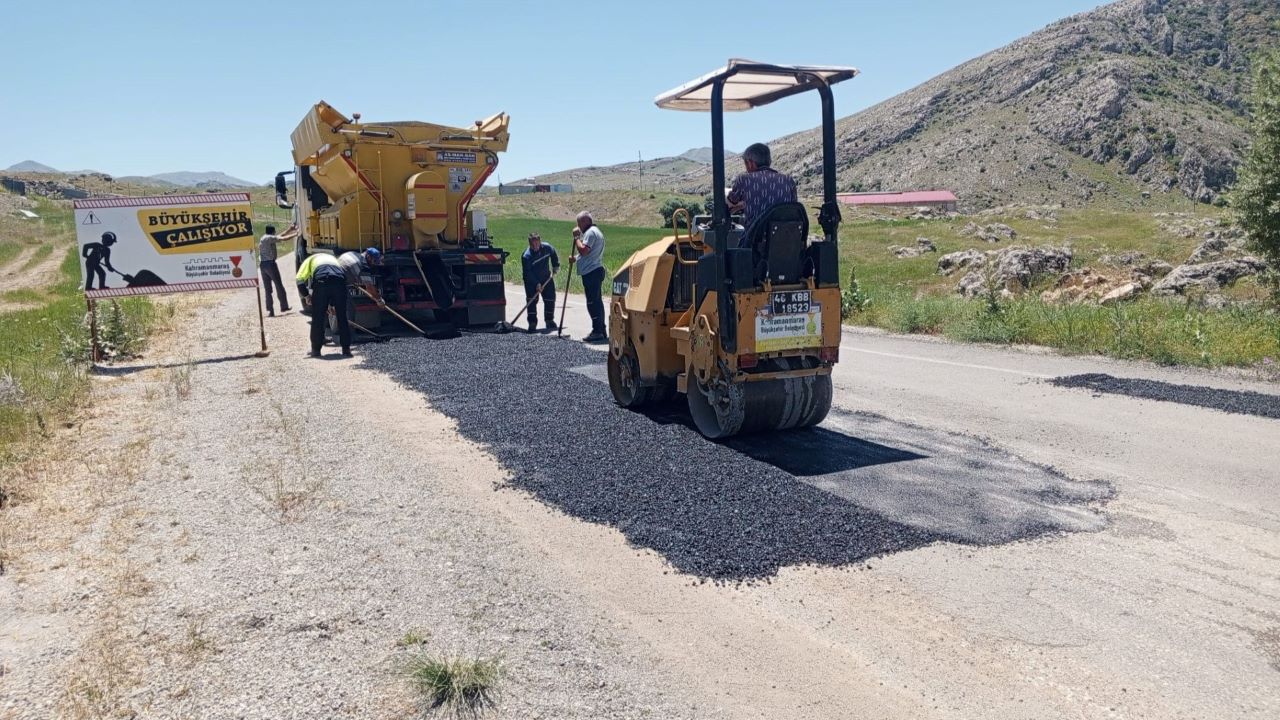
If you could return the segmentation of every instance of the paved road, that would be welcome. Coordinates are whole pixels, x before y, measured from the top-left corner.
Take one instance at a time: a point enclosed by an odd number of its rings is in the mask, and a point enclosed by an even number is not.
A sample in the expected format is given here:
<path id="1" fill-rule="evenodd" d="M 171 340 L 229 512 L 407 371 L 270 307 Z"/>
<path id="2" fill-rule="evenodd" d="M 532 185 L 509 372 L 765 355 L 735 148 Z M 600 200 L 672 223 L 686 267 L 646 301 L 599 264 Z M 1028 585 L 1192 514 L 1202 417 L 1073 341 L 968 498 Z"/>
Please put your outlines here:
<path id="1" fill-rule="evenodd" d="M 1108 486 L 1107 498 L 1094 504 L 1099 523 L 1083 512 L 1063 532 L 1033 540 L 976 547 L 945 543 L 874 561 L 881 583 L 794 579 L 792 592 L 777 592 L 804 606 L 778 610 L 801 625 L 807 617 L 823 641 L 841 647 L 889 684 L 946 716 L 1031 717 L 1280 717 L 1280 421 L 1189 406 L 1053 386 L 1046 381 L 1057 376 L 1098 373 L 1280 395 L 1280 386 L 1211 373 L 1023 350 L 969 346 L 849 328 L 835 376 L 837 410 L 823 427 L 854 439 L 873 436 L 882 444 L 899 427 L 901 448 L 928 459 L 967 451 L 942 444 L 955 434 L 970 436 L 1036 465 L 1051 466 L 1072 480 Z M 828 489 L 891 518 L 948 534 L 985 531 L 1011 507 L 1027 501 L 1024 487 L 994 485 L 957 471 L 955 493 L 939 492 L 926 513 L 894 496 L 899 488 L 831 481 Z M 588 326 L 580 298 L 570 299 L 568 328 L 577 337 Z M 822 487 L 823 475 L 807 479 Z"/>

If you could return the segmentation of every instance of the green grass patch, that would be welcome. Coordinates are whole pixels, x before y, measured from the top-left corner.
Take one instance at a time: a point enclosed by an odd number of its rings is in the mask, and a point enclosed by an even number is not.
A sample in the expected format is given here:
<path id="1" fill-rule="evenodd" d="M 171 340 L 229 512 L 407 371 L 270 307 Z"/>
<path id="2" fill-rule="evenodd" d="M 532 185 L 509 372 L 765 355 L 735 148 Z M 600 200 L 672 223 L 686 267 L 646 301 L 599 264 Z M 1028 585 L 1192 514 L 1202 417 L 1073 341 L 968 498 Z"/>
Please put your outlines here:
<path id="1" fill-rule="evenodd" d="M 46 293 L 28 288 L 16 289 L 18 290 L 5 291 L 1 297 L 7 302 L 27 304 L 43 302 L 47 298 Z"/>
<path id="2" fill-rule="evenodd" d="M 410 659 L 406 666 L 406 673 L 411 684 L 423 698 L 429 709 L 441 709 L 461 717 L 477 717 L 497 707 L 497 686 L 501 673 L 500 665 L 494 660 L 452 657 L 438 658 L 420 652 Z"/>
<path id="3" fill-rule="evenodd" d="M 1016 244 L 1070 246 L 1074 254 L 1073 267 L 1096 266 L 1103 256 L 1135 251 L 1177 265 L 1185 261 L 1202 239 L 1176 237 L 1163 231 L 1154 213 L 1096 209 L 1058 209 L 1055 220 L 1026 217 L 1026 212 L 1012 211 L 1002 216 L 975 216 L 928 220 L 849 219 L 839 229 L 843 274 L 854 268 L 862 292 L 871 300 L 850 318 L 851 323 L 883 328 L 894 332 L 936 334 L 967 342 L 1041 345 L 1073 353 L 1199 366 L 1255 366 L 1267 358 L 1280 359 L 1280 317 L 1255 305 L 1238 305 L 1223 309 L 1207 309 L 1194 303 L 1148 299 L 1112 307 L 1046 304 L 1033 292 L 1022 298 L 994 303 L 959 298 L 953 291 L 963 272 L 947 276 L 937 274 L 937 260 L 942 254 L 967 249 L 996 250 Z M 573 222 L 514 217 L 491 217 L 489 223 L 497 244 L 515 255 L 507 265 L 507 279 L 519 281 L 519 255 L 524 250 L 528 233 L 536 231 L 560 253 L 563 262 L 568 253 Z M 610 274 L 636 250 L 669 234 L 671 230 L 602 225 L 606 238 L 605 262 Z M 999 222 L 1011 226 L 1018 234 L 1015 241 L 992 244 L 960 234 L 969 222 L 984 225 Z M 907 259 L 894 258 L 890 245 L 912 246 L 920 236 L 932 239 L 939 251 Z M 1231 298 L 1256 299 L 1264 294 L 1248 279 L 1226 293 Z M 1217 211 L 1205 210 L 1201 214 L 1212 217 Z M 810 232 L 819 232 L 815 221 Z"/>
<path id="4" fill-rule="evenodd" d="M 0 241 L 0 265 L 5 265 L 11 262 L 21 254 L 25 246 L 19 243 L 11 241 Z"/>
<path id="5" fill-rule="evenodd" d="M 563 221 L 534 218 L 491 218 L 489 220 L 489 229 L 495 245 L 504 249 L 512 254 L 505 267 L 505 278 L 510 281 L 520 281 L 521 271 L 520 256 L 528 246 L 527 241 L 528 233 L 538 232 L 543 241 L 552 245 L 559 255 L 562 265 L 566 265 L 572 246 L 572 229 L 577 225 L 572 221 Z M 606 238 L 604 260 L 607 276 L 612 276 L 614 270 L 637 250 L 663 238 L 671 233 L 670 229 L 632 227 L 613 225 L 599 225 Z"/>
<path id="6" fill-rule="evenodd" d="M 32 270 L 51 255 L 54 249 L 54 244 L 44 244 L 37 247 L 34 253 L 27 260 L 20 269 L 20 272 L 28 272 Z"/>
<path id="7" fill-rule="evenodd" d="M 65 246 L 57 282 L 50 288 L 9 291 L 3 296 L 9 301 L 41 303 L 40 307 L 0 313 L 0 466 L 19 452 L 25 441 L 48 434 L 59 424 L 74 416 L 89 399 L 87 306 L 80 287 L 80 269 L 70 208 L 39 200 L 38 207 L 47 228 L 57 229 L 57 234 L 42 239 L 45 257 Z M 125 357 L 139 351 L 156 319 L 157 309 L 147 298 L 130 298 L 117 302 L 99 302 L 100 337 L 109 352 Z"/>
<path id="8" fill-rule="evenodd" d="M 14 452 L 21 441 L 36 435 L 46 435 L 59 423 L 72 416 L 87 401 L 88 331 L 85 325 L 87 311 L 83 298 L 59 296 L 41 307 L 0 314 L 0 460 Z M 122 356 L 138 352 L 155 318 L 155 307 L 144 298 L 132 298 L 117 304 L 99 303 L 101 332 L 104 344 Z"/>
<path id="9" fill-rule="evenodd" d="M 1093 354 L 1172 365 L 1252 367 L 1280 356 L 1280 316 L 1248 306 L 1235 306 L 1224 309 L 1205 309 L 1189 303 L 1146 299 L 1110 307 L 1087 304 L 1057 305 L 1030 298 L 1000 301 L 966 300 L 957 297 L 917 296 L 905 291 L 872 293 L 870 306 L 850 319 L 855 324 L 879 327 L 896 332 L 939 334 L 959 341 L 1048 346 L 1069 354 Z"/>

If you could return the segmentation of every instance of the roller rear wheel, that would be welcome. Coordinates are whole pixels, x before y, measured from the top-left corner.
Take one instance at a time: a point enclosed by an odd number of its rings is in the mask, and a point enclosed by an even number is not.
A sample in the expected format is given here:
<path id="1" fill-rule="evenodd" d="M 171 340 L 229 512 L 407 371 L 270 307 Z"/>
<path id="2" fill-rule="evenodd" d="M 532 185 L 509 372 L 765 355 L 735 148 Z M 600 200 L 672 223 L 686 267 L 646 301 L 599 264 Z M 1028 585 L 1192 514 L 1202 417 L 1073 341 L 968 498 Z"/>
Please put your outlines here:
<path id="1" fill-rule="evenodd" d="M 804 377 L 754 382 L 731 383 L 715 382 L 706 385 L 695 379 L 691 379 L 687 397 L 691 417 L 700 433 L 710 439 L 724 439 L 735 435 L 809 427 L 820 423 L 829 412 L 832 398 L 832 386 L 830 375 L 813 375 Z"/>
<path id="2" fill-rule="evenodd" d="M 627 343 L 620 357 L 616 358 L 610 351 L 607 362 L 608 378 L 611 391 L 618 405 L 627 408 L 637 408 L 649 404 L 653 399 L 655 389 L 641 384 L 639 364 L 633 345 Z"/>

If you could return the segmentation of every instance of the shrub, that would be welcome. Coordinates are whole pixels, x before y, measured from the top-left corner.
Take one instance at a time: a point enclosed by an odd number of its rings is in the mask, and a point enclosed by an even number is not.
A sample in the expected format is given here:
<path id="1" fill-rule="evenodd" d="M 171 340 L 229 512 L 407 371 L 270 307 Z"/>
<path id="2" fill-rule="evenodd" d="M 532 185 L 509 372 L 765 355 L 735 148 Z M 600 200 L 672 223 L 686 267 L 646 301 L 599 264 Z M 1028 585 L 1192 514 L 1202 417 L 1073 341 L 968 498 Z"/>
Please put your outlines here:
<path id="1" fill-rule="evenodd" d="M 664 221 L 663 227 L 673 227 L 673 216 L 678 209 L 684 209 L 688 211 L 691 217 L 703 212 L 703 203 L 690 199 L 673 198 L 668 200 L 659 209 Z M 683 221 L 680 227 L 684 227 Z"/>
<path id="2" fill-rule="evenodd" d="M 1248 234 L 1252 248 L 1263 257 L 1273 270 L 1280 271 L 1280 53 L 1272 52 L 1259 58 L 1256 64 L 1255 85 L 1252 100 L 1254 115 L 1252 145 L 1239 172 L 1239 180 L 1231 196 L 1237 222 Z M 1273 298 L 1280 302 L 1280 284 L 1272 283 Z"/>
<path id="3" fill-rule="evenodd" d="M 484 659 L 470 659 L 455 657 L 438 658 L 419 653 L 409 661 L 406 671 L 410 681 L 427 702 L 429 708 L 451 711 L 458 717 L 477 717 L 497 707 L 496 687 L 501 673 L 500 667 L 496 661 Z"/>

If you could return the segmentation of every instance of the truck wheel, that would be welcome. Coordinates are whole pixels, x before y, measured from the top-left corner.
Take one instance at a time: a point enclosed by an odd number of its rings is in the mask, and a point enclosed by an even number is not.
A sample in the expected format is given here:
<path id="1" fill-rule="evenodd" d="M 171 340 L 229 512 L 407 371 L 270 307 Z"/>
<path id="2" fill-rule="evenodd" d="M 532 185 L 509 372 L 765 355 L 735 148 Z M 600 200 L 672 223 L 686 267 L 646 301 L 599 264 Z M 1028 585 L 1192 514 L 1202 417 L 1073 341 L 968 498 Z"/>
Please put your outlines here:
<path id="1" fill-rule="evenodd" d="M 621 406 L 627 408 L 637 408 L 649 404 L 652 399 L 653 388 L 641 385 L 639 362 L 633 346 L 628 342 L 619 358 L 615 358 L 613 352 L 609 353 L 607 364 L 609 385 L 616 402 Z"/>

